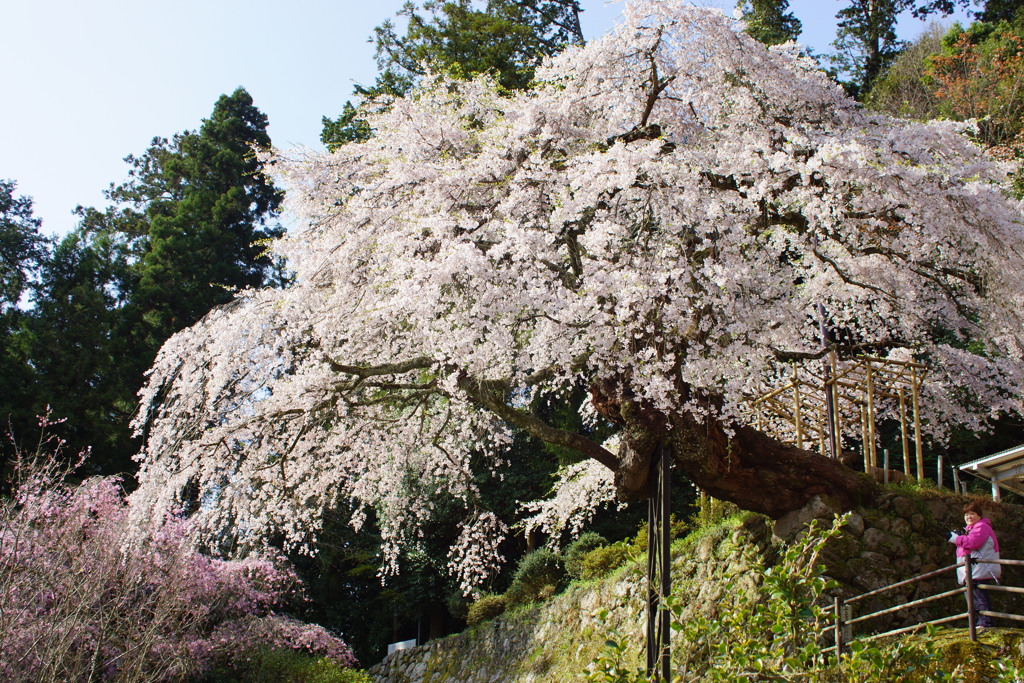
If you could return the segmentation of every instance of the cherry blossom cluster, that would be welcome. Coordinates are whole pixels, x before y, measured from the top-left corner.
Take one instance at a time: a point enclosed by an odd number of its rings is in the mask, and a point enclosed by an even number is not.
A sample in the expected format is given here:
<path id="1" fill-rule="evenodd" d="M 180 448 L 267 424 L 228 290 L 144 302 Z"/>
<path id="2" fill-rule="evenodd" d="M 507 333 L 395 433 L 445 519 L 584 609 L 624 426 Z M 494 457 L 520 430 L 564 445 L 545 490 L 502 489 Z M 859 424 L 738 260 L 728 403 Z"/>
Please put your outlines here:
<path id="1" fill-rule="evenodd" d="M 524 406 L 522 396 L 557 395 L 580 383 L 608 382 L 664 415 L 689 414 L 700 420 L 739 420 L 745 400 L 792 373 L 788 362 L 821 352 L 819 322 L 878 353 L 924 361 L 932 368 L 922 404 L 925 431 L 939 438 L 954 424 L 980 429 L 993 414 L 1024 412 L 1024 237 L 1019 204 L 1006 196 L 1008 165 L 990 160 L 951 122 L 914 123 L 866 113 L 793 46 L 764 49 L 718 10 L 692 7 L 688 0 L 633 1 L 615 32 L 546 62 L 530 92 L 506 94 L 485 77 L 467 82 L 434 76 L 391 107 L 367 113 L 375 136 L 327 155 L 304 150 L 275 153 L 268 163 L 284 186 L 294 225 L 274 247 L 296 271 L 293 287 L 247 293 L 166 342 L 151 371 L 136 426 L 147 437 L 133 510 L 135 524 L 151 523 L 198 490 L 197 529 L 213 540 L 231 533 L 247 544 L 272 531 L 300 546 L 316 535 L 324 510 L 343 502 L 356 504 L 355 524 L 373 508 L 392 565 L 443 494 L 465 501 L 464 536 L 452 554 L 461 576 L 482 581 L 481 528 L 471 463 L 498 463 L 513 427 L 580 452 L 611 470 L 631 461 L 628 442 L 617 452 L 544 423 Z M 589 505 L 591 484 L 553 506 Z"/>
<path id="2" fill-rule="evenodd" d="M 141 539 L 127 526 L 128 510 L 117 478 L 93 478 L 71 487 L 63 478 L 74 472 L 55 456 L 36 461 L 20 460 L 16 463 L 17 481 L 13 497 L 0 508 L 0 672 L 3 681 L 183 680 L 260 648 L 299 649 L 349 667 L 356 663 L 350 649 L 339 637 L 316 625 L 302 623 L 274 613 L 297 584 L 295 573 L 281 558 L 255 555 L 235 560 L 220 560 L 197 553 L 191 542 L 188 521 L 169 516 L 149 538 Z"/>
<path id="3" fill-rule="evenodd" d="M 520 509 L 529 515 L 520 524 L 526 533 L 537 529 L 549 537 L 549 543 L 556 546 L 562 542 L 567 533 L 570 537 L 578 536 L 600 508 L 610 504 L 616 499 L 616 490 L 612 471 L 594 460 L 585 460 L 560 469 L 551 497 L 523 503 Z M 606 442 L 603 446 L 614 452 L 618 450 L 618 444 Z"/>

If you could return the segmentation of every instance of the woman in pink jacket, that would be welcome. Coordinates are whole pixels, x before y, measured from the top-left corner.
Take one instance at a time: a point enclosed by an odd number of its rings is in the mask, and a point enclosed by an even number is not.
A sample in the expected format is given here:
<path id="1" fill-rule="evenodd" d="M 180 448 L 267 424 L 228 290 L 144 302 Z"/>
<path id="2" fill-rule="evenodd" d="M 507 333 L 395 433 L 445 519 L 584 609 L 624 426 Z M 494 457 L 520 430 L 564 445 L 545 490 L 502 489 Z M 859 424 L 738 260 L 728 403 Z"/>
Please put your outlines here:
<path id="1" fill-rule="evenodd" d="M 965 532 L 962 536 L 951 532 L 950 542 L 955 544 L 959 563 L 964 564 L 963 558 L 970 554 L 974 562 L 972 574 L 974 589 L 972 593 L 975 611 L 991 611 L 991 605 L 988 593 L 983 587 L 993 583 L 998 583 L 998 579 L 1001 574 L 1001 565 L 986 563 L 985 560 L 999 559 L 999 545 L 989 519 L 982 516 L 981 506 L 976 501 L 964 505 Z M 981 614 L 976 621 L 977 627 L 986 628 L 993 626 L 992 618 Z M 958 579 L 960 584 L 964 584 L 966 580 L 965 566 L 961 566 L 958 570 Z"/>

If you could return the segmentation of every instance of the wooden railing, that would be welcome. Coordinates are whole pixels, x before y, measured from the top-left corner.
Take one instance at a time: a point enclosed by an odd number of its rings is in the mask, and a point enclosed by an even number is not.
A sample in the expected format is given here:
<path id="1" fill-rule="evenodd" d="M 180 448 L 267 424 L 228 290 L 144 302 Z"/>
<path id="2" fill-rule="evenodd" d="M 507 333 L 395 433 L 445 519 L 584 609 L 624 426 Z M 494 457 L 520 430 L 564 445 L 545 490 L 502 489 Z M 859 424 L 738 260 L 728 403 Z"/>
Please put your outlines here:
<path id="1" fill-rule="evenodd" d="M 972 573 L 977 561 L 967 556 L 964 564 L 954 564 L 847 599 L 835 598 L 833 604 L 824 609 L 833 615 L 834 623 L 832 627 L 835 645 L 824 649 L 841 655 L 845 646 L 853 641 L 853 626 L 868 620 L 965 593 L 967 606 L 966 612 L 922 622 L 910 626 L 872 634 L 855 639 L 864 642 L 915 631 L 930 625 L 939 625 L 967 618 L 970 641 L 977 641 L 977 616 L 986 616 L 1020 621 L 1024 621 L 1024 615 L 975 609 L 973 602 L 973 591 L 975 583 Z M 895 589 L 955 571 L 959 567 L 965 567 L 965 585 L 952 590 L 854 617 L 852 608 L 855 604 Z M 985 582 L 985 590 L 1024 594 L 1024 588 Z M 1024 560 L 1001 559 L 997 560 L 985 560 L 984 564 L 997 564 L 1005 566 L 1024 566 Z"/>

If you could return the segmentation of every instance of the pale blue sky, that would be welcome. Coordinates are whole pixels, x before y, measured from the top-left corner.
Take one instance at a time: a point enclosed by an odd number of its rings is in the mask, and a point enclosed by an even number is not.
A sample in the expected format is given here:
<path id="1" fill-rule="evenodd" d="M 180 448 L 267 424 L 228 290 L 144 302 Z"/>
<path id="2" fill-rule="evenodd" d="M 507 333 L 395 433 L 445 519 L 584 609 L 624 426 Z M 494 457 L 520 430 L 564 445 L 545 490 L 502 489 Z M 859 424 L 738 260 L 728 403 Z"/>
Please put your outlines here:
<path id="1" fill-rule="evenodd" d="M 16 180 L 19 194 L 32 196 L 45 233 L 63 234 L 75 226 L 74 205 L 104 206 L 103 189 L 126 176 L 125 155 L 144 151 L 152 137 L 198 127 L 219 96 L 243 85 L 252 95 L 257 106 L 269 116 L 271 137 L 277 146 L 318 146 L 321 116 L 337 116 L 356 82 L 370 84 L 376 74 L 372 45 L 367 42 L 373 28 L 398 10 L 404 1 L 309 0 L 0 0 L 0 63 L 4 64 L 3 103 L 0 107 L 0 178 Z M 804 23 L 802 41 L 819 52 L 827 52 L 835 30 L 834 13 L 845 4 L 837 0 L 791 0 L 791 8 Z M 610 30 L 622 7 L 599 0 L 582 0 L 584 33 L 590 38 Z M 900 22 L 901 38 L 914 38 L 925 26 L 911 17 Z M 735 0 L 697 0 L 696 4 L 725 7 L 731 12 Z"/>

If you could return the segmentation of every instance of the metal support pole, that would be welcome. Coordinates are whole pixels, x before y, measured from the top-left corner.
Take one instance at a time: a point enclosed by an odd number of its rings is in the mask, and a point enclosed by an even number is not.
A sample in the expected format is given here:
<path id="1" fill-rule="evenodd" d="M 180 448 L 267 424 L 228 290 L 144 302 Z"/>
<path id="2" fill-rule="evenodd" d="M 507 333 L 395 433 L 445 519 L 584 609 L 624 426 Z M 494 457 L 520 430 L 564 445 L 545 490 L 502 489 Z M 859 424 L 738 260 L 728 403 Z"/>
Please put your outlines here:
<path id="1" fill-rule="evenodd" d="M 662 527 L 661 532 L 661 558 L 662 562 L 661 573 L 661 595 L 665 598 L 671 594 L 671 539 L 670 460 L 670 452 L 668 447 L 661 445 L 661 521 Z M 671 634 L 670 613 L 668 609 L 662 609 L 660 615 L 662 680 L 666 683 L 670 683 L 671 678 L 670 639 Z"/>
<path id="2" fill-rule="evenodd" d="M 967 600 L 968 614 L 969 640 L 973 641 L 977 641 L 976 626 L 976 618 L 973 591 L 974 586 L 973 573 L 973 562 L 969 553 L 965 558 L 966 600 Z"/>
<path id="3" fill-rule="evenodd" d="M 943 488 L 943 456 L 938 454 L 937 459 L 937 484 L 938 488 Z"/>
<path id="4" fill-rule="evenodd" d="M 666 445 L 660 445 L 651 474 L 648 519 L 648 563 L 647 672 L 666 683 L 671 680 L 670 651 L 670 613 L 661 606 L 663 601 L 671 592 L 670 521 L 670 453 Z"/>
<path id="5" fill-rule="evenodd" d="M 883 449 L 883 484 L 887 485 L 889 482 L 889 470 L 890 466 L 889 455 L 889 449 Z"/>

